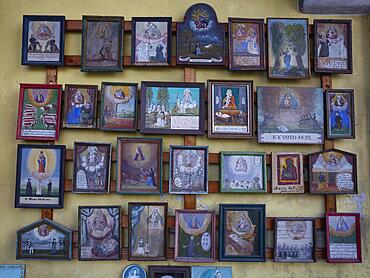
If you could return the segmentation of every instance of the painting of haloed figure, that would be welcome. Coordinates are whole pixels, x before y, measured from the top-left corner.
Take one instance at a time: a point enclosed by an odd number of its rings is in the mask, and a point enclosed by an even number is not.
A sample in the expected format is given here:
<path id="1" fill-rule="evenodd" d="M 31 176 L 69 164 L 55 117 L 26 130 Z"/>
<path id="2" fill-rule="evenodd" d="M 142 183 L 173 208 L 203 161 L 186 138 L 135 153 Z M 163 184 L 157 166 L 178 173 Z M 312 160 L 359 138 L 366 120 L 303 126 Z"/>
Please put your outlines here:
<path id="1" fill-rule="evenodd" d="M 64 181 L 64 168 L 65 146 L 61 145 L 34 145 L 18 144 L 16 184 L 15 207 L 26 208 L 26 207 L 43 208 L 63 208 Z"/>
<path id="2" fill-rule="evenodd" d="M 74 145 L 73 191 L 77 193 L 109 193 L 110 185 L 110 176 L 111 154 L 111 144 L 97 143 L 93 143 L 75 142 Z"/>
<path id="3" fill-rule="evenodd" d="M 17 233 L 17 253 L 16 255 L 17 259 L 40 259 L 71 260 L 72 256 L 72 231 L 69 229 L 46 218 L 44 218 L 18 230 Z"/>
<path id="4" fill-rule="evenodd" d="M 175 210 L 176 217 L 175 234 L 176 234 L 175 245 L 175 261 L 196 262 L 214 262 L 215 258 L 215 215 L 213 211 L 199 210 Z"/>
<path id="5" fill-rule="evenodd" d="M 117 185 L 116 192 L 124 194 L 160 194 L 162 187 L 162 138 L 117 138 Z"/>
<path id="6" fill-rule="evenodd" d="M 121 260 L 121 220 L 120 206 L 79 206 L 79 260 Z"/>
<path id="7" fill-rule="evenodd" d="M 335 149 L 309 154 L 309 169 L 310 191 L 311 194 L 357 194 L 357 169 L 356 154 L 350 153 Z"/>
<path id="8" fill-rule="evenodd" d="M 177 64 L 211 65 L 225 65 L 225 34 L 224 27 L 219 23 L 214 9 L 209 5 L 202 3 L 197 3 L 188 8 L 185 14 L 183 23 L 177 23 Z"/>
<path id="9" fill-rule="evenodd" d="M 220 192 L 238 192 L 242 193 L 255 192 L 266 192 L 266 164 L 265 153 L 234 152 L 220 152 Z"/>
<path id="10" fill-rule="evenodd" d="M 232 267 L 222 267 L 216 266 L 218 267 L 210 266 L 195 266 L 191 267 L 191 277 L 194 278 L 232 278 Z"/>
<path id="11" fill-rule="evenodd" d="M 275 225 L 275 237 L 274 260 L 276 262 L 315 262 L 315 254 L 314 219 L 305 218 L 276 218 Z"/>
<path id="12" fill-rule="evenodd" d="M 281 87 L 257 87 L 258 131 L 258 143 L 279 143 L 302 144 L 323 144 L 324 136 L 324 109 L 323 90 L 319 88 Z"/>
<path id="13" fill-rule="evenodd" d="M 129 203 L 129 260 L 166 260 L 167 212 L 167 203 Z"/>
<path id="14" fill-rule="evenodd" d="M 268 73 L 270 78 L 287 79 L 303 79 L 310 77 L 309 63 L 310 65 L 309 56 L 308 31 L 308 19 L 303 18 L 299 19 L 267 18 L 268 42 Z"/>
<path id="15" fill-rule="evenodd" d="M 170 145 L 170 155 L 169 178 L 169 194 L 208 194 L 208 146 L 198 146 L 194 147 L 186 146 L 174 146 Z"/>
<path id="16" fill-rule="evenodd" d="M 123 83 L 107 82 L 103 82 L 102 85 L 101 110 L 100 117 L 100 130 L 136 131 L 136 126 L 137 122 L 136 117 L 137 91 L 137 83 Z"/>

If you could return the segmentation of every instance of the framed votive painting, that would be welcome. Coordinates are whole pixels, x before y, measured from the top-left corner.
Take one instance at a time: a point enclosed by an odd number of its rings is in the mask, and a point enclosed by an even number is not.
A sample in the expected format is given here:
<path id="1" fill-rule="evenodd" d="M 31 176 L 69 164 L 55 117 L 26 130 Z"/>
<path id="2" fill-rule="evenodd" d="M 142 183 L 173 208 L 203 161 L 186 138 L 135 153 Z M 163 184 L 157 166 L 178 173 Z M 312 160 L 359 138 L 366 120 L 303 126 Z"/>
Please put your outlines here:
<path id="1" fill-rule="evenodd" d="M 25 278 L 26 266 L 25 264 L 0 264 L 0 277 L 15 278 Z"/>
<path id="2" fill-rule="evenodd" d="M 239 262 L 243 261 L 254 262 L 265 262 L 265 204 L 260 204 L 253 205 L 245 204 L 219 204 L 220 223 L 219 246 L 219 261 L 226 261 Z"/>
<path id="3" fill-rule="evenodd" d="M 268 74 L 269 78 L 284 79 L 306 79 L 310 78 L 310 68 L 308 34 L 308 18 L 267 18 L 268 48 Z"/>
<path id="4" fill-rule="evenodd" d="M 308 154 L 309 160 L 309 176 L 310 194 L 357 194 L 357 169 L 356 154 L 351 153 L 335 149 Z"/>
<path id="5" fill-rule="evenodd" d="M 360 213 L 326 213 L 326 259 L 328 263 L 362 263 L 361 246 L 360 219 Z"/>
<path id="6" fill-rule="evenodd" d="M 274 252 L 274 262 L 315 262 L 315 221 L 311 218 L 275 218 L 275 229 Z"/>
<path id="7" fill-rule="evenodd" d="M 104 16 L 84 16 L 82 18 L 82 37 L 81 60 L 81 71 L 86 72 L 94 71 L 113 72 L 118 72 L 123 70 L 123 45 L 124 23 L 124 17 Z"/>
<path id="8" fill-rule="evenodd" d="M 231 18 L 228 19 L 229 37 L 229 70 L 265 70 L 265 44 L 264 23 L 264 19 Z"/>
<path id="9" fill-rule="evenodd" d="M 300 144 L 323 144 L 324 140 L 324 96 L 322 88 L 298 87 L 257 87 L 258 131 L 258 143 L 265 143 Z"/>
<path id="10" fill-rule="evenodd" d="M 63 16 L 26 15 L 24 15 L 23 18 L 22 57 L 22 65 L 35 65 L 60 66 L 64 65 L 64 47 L 65 25 L 65 17 Z"/>
<path id="11" fill-rule="evenodd" d="M 227 192 L 234 193 L 232 192 L 243 193 L 262 192 L 266 192 L 266 157 L 265 153 L 249 152 L 235 152 L 225 151 L 220 153 L 220 192 Z"/>
<path id="12" fill-rule="evenodd" d="M 272 193 L 304 193 L 304 186 L 303 163 L 303 157 L 302 153 L 290 152 L 279 152 L 277 153 L 272 153 Z"/>
<path id="13" fill-rule="evenodd" d="M 201 210 L 175 210 L 175 217 L 176 222 L 175 227 L 175 261 L 190 262 L 215 262 L 215 214 L 213 211 Z"/>
<path id="14" fill-rule="evenodd" d="M 24 84 L 20 84 L 20 90 L 18 112 L 16 139 L 21 140 L 44 140 L 51 141 L 58 140 L 59 136 L 59 128 L 62 92 L 62 85 L 34 84 Z"/>
<path id="15" fill-rule="evenodd" d="M 97 107 L 98 87 L 94 85 L 74 85 L 66 84 L 65 87 L 64 97 L 63 124 L 63 128 L 80 128 L 95 129 L 97 126 L 96 122 L 97 118 Z"/>
<path id="16" fill-rule="evenodd" d="M 354 95 L 353 90 L 349 89 L 335 89 L 331 90 L 326 90 L 326 117 L 327 137 L 331 139 L 348 139 L 355 138 L 355 123 L 354 100 Z"/>
<path id="17" fill-rule="evenodd" d="M 160 194 L 162 190 L 162 138 L 136 138 L 132 137 L 126 138 L 122 137 L 117 139 L 117 183 L 116 192 L 124 194 Z"/>
<path id="18" fill-rule="evenodd" d="M 314 46 L 315 72 L 328 73 L 342 73 L 352 74 L 352 20 L 328 19 L 316 19 L 314 22 L 314 31 L 313 29 Z"/>
<path id="19" fill-rule="evenodd" d="M 110 187 L 110 177 L 111 155 L 111 144 L 101 143 L 74 142 L 73 176 L 73 192 L 78 193 L 109 193 Z"/>
<path id="20" fill-rule="evenodd" d="M 35 259 L 58 260 L 72 260 L 72 231 L 69 229 L 46 218 L 44 218 L 18 230 L 17 233 L 17 244 L 16 258 L 21 260 L 26 259 Z"/>
<path id="21" fill-rule="evenodd" d="M 208 137 L 229 138 L 250 138 L 254 137 L 253 120 L 254 119 L 253 112 L 253 81 L 218 81 L 208 80 Z"/>
<path id="22" fill-rule="evenodd" d="M 131 264 L 127 266 L 126 266 L 122 274 L 122 278 L 147 278 L 147 275 L 145 270 L 141 265 L 135 264 Z"/>
<path id="23" fill-rule="evenodd" d="M 170 145 L 169 180 L 169 194 L 208 194 L 208 146 L 176 146 Z"/>
<path id="24" fill-rule="evenodd" d="M 212 277 L 219 278 L 232 278 L 232 267 L 214 266 L 192 266 L 191 269 L 191 277 L 194 278 L 214 278 Z"/>
<path id="25" fill-rule="evenodd" d="M 169 66 L 171 63 L 172 30 L 172 17 L 132 17 L 132 33 L 131 48 L 131 64 L 137 66 Z"/>
<path id="26" fill-rule="evenodd" d="M 65 149 L 65 145 L 33 145 L 19 144 L 17 152 L 17 168 L 16 177 L 15 200 L 15 208 L 63 208 L 64 200 L 64 171 Z"/>
<path id="27" fill-rule="evenodd" d="M 148 268 L 148 273 L 149 277 L 147 278 L 191 278 L 191 267 L 185 266 L 165 266 L 149 265 Z"/>
<path id="28" fill-rule="evenodd" d="M 121 260 L 121 219 L 120 206 L 79 206 L 78 210 L 79 224 L 79 230 L 78 243 L 79 247 L 78 256 L 79 260 L 84 261 Z"/>
<path id="29" fill-rule="evenodd" d="M 152 202 L 138 203 L 129 202 L 128 207 L 129 245 L 128 260 L 140 260 L 144 261 L 155 260 L 166 260 L 167 234 L 167 203 Z"/>

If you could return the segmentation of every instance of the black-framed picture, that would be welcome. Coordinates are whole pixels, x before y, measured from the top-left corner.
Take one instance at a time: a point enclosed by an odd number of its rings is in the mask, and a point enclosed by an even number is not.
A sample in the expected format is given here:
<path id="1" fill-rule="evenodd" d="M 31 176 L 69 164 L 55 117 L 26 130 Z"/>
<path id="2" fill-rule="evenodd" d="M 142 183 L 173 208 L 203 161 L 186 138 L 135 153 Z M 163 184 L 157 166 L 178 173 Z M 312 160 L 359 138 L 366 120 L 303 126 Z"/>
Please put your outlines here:
<path id="1" fill-rule="evenodd" d="M 190 278 L 191 276 L 191 267 L 187 266 L 171 266 L 153 265 L 149 265 L 148 268 L 148 273 L 149 277 L 147 278 Z"/>
<path id="2" fill-rule="evenodd" d="M 172 17 L 133 17 L 132 22 L 131 56 L 131 64 L 137 66 L 169 66 L 171 63 L 172 31 Z"/>
<path id="3" fill-rule="evenodd" d="M 64 65 L 64 47 L 65 25 L 65 17 L 63 16 L 26 15 L 23 15 L 23 29 L 22 52 L 22 65 L 40 65 L 59 66 Z"/>
<path id="4" fill-rule="evenodd" d="M 15 186 L 15 208 L 63 208 L 64 200 L 64 171 L 65 149 L 65 145 L 44 145 L 22 144 L 18 144 L 17 157 L 16 188 Z"/>
<path id="5" fill-rule="evenodd" d="M 219 261 L 228 261 L 239 262 L 243 261 L 254 262 L 261 262 L 265 261 L 265 204 L 220 204 L 219 207 L 220 222 L 219 243 Z"/>

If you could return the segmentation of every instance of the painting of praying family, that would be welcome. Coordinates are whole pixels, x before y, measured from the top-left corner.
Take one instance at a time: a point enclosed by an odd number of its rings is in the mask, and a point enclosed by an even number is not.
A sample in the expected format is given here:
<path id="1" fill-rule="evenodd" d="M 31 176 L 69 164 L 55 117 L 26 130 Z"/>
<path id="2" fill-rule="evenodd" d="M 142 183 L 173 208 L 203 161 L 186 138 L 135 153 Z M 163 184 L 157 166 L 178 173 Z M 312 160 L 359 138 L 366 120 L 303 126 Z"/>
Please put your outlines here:
<path id="1" fill-rule="evenodd" d="M 64 168 L 65 146 L 60 145 L 56 146 L 50 145 L 30 145 L 18 144 L 16 184 L 15 207 L 54 208 L 63 208 L 64 181 Z"/>

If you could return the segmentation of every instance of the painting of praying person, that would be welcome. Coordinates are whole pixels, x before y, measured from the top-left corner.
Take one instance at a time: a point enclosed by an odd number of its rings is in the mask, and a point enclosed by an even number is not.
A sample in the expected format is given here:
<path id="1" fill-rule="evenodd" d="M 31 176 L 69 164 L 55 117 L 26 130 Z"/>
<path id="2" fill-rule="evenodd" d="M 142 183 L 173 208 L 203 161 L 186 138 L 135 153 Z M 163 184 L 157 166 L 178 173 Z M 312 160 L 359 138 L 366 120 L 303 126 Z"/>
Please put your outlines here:
<path id="1" fill-rule="evenodd" d="M 342 73 L 352 74 L 352 20 L 322 19 L 319 20 L 314 20 L 314 29 L 313 33 L 314 39 L 314 48 L 315 72 L 326 73 Z"/>
<path id="2" fill-rule="evenodd" d="M 314 219 L 308 218 L 275 218 L 275 229 L 274 252 L 274 262 L 315 262 L 315 223 Z"/>
<path id="3" fill-rule="evenodd" d="M 128 265 L 124 270 L 122 274 L 122 278 L 147 278 L 147 275 L 145 269 L 141 266 L 137 264 L 130 264 L 132 265 Z M 151 276 L 150 278 L 152 278 Z"/>
<path id="4" fill-rule="evenodd" d="M 81 60 L 81 72 L 100 71 L 118 72 L 123 70 L 123 45 L 124 23 L 124 17 L 104 16 L 83 16 L 82 21 L 82 37 Z"/>
<path id="5" fill-rule="evenodd" d="M 162 189 L 162 138 L 144 138 L 122 137 L 117 139 L 117 183 L 116 192 L 123 194 L 160 194 Z"/>
<path id="6" fill-rule="evenodd" d="M 51 141 L 58 140 L 59 136 L 59 125 L 61 105 L 62 87 L 61 85 L 36 84 L 24 84 L 20 84 L 20 90 L 18 112 L 16 139 L 21 140 L 44 140 Z"/>
<path id="7" fill-rule="evenodd" d="M 74 142 L 73 177 L 73 193 L 109 193 L 110 187 L 110 176 L 111 154 L 111 144 L 100 143 L 96 143 Z"/>
<path id="8" fill-rule="evenodd" d="M 103 82 L 101 88 L 101 100 L 100 123 L 100 129 L 108 131 L 110 130 L 115 131 L 136 131 L 137 123 L 136 110 L 137 112 L 137 83 L 125 83 L 107 82 Z"/>
<path id="9" fill-rule="evenodd" d="M 64 46 L 65 24 L 65 17 L 61 16 L 23 15 L 23 30 L 22 53 L 22 65 L 44 65 L 53 66 L 64 65 Z"/>
<path id="10" fill-rule="evenodd" d="M 329 263 L 362 263 L 361 246 L 360 217 L 360 213 L 326 213 L 326 261 Z"/>
<path id="11" fill-rule="evenodd" d="M 208 127 L 208 137 L 226 138 L 233 137 L 249 138 L 254 137 L 253 126 L 253 81 L 218 81 L 208 80 L 208 112 L 209 116 Z"/>
<path id="12" fill-rule="evenodd" d="M 46 218 L 44 218 L 22 228 L 17 231 L 17 243 L 16 259 L 35 259 L 58 260 L 72 260 L 72 231 L 69 229 Z"/>
<path id="13" fill-rule="evenodd" d="M 357 177 L 356 154 L 351 153 L 335 149 L 308 154 L 309 160 L 309 174 L 310 194 L 357 194 Z"/>
<path id="14" fill-rule="evenodd" d="M 141 87 L 141 117 L 140 133 L 170 134 L 177 134 L 200 135 L 204 133 L 204 116 L 205 112 L 204 97 L 204 83 L 174 82 L 149 82 L 143 81 Z"/>
<path id="15" fill-rule="evenodd" d="M 98 87 L 93 85 L 70 85 L 65 85 L 63 119 L 63 128 L 77 128 L 94 129 L 98 126 L 96 124 L 97 110 L 97 105 Z"/>
<path id="16" fill-rule="evenodd" d="M 177 65 L 218 65 L 225 66 L 225 32 L 222 24 L 218 23 L 217 16 L 213 8 L 207 4 L 203 3 L 197 3 L 188 8 L 185 14 L 183 23 L 177 23 Z"/>
<path id="17" fill-rule="evenodd" d="M 135 203 L 129 202 L 128 207 L 129 211 L 128 215 L 129 219 L 129 251 L 128 260 L 141 260 L 145 261 L 152 260 L 166 260 L 167 224 L 167 203 Z"/>
<path id="18" fill-rule="evenodd" d="M 78 259 L 82 261 L 113 260 L 121 260 L 121 219 L 120 206 L 79 206 L 79 244 Z"/>
<path id="19" fill-rule="evenodd" d="M 229 38 L 229 70 L 265 70 L 265 45 L 264 41 L 265 37 L 264 30 L 264 19 L 228 18 Z"/>
<path id="20" fill-rule="evenodd" d="M 176 222 L 175 227 L 175 261 L 192 262 L 215 262 L 215 215 L 213 211 L 201 210 L 176 210 L 175 213 Z"/>
<path id="21" fill-rule="evenodd" d="M 299 87 L 257 87 L 258 143 L 303 144 L 323 144 L 324 138 L 324 102 L 323 91 L 321 88 Z"/>
<path id="22" fill-rule="evenodd" d="M 272 153 L 272 193 L 304 193 L 304 187 L 303 164 L 303 157 L 302 153 L 288 152 L 279 152 L 277 153 Z"/>
<path id="23" fill-rule="evenodd" d="M 208 194 L 208 146 L 176 146 L 170 145 L 169 185 L 169 194 Z"/>
<path id="24" fill-rule="evenodd" d="M 190 278 L 191 276 L 191 267 L 185 266 L 164 266 L 150 265 L 149 264 L 148 269 L 149 278 Z"/>
<path id="25" fill-rule="evenodd" d="M 172 17 L 132 17 L 132 37 L 136 39 L 131 39 L 131 64 L 137 66 L 169 66 L 171 62 L 172 28 Z"/>
<path id="26" fill-rule="evenodd" d="M 237 192 L 241 193 L 262 192 L 266 192 L 266 157 L 265 153 L 237 152 L 224 151 L 220 153 L 220 192 Z"/>
<path id="27" fill-rule="evenodd" d="M 232 267 L 228 267 L 216 266 L 217 267 L 211 266 L 192 266 L 191 269 L 191 277 L 194 278 L 232 278 Z"/>
<path id="28" fill-rule="evenodd" d="M 353 90 L 349 89 L 336 89 L 334 90 L 326 90 L 326 97 L 327 133 L 327 137 L 333 139 L 351 139 L 355 138 L 355 122 L 354 101 L 354 97 Z"/>
<path id="29" fill-rule="evenodd" d="M 304 18 L 295 19 L 293 18 L 267 18 L 268 46 L 268 72 L 269 78 L 284 79 L 306 79 L 310 78 L 310 68 L 308 36 L 308 19 Z"/>
<path id="30" fill-rule="evenodd" d="M 15 199 L 15 208 L 63 208 L 64 190 L 64 169 L 65 149 L 65 145 L 33 145 L 19 144 L 17 154 L 17 165 Z"/>

